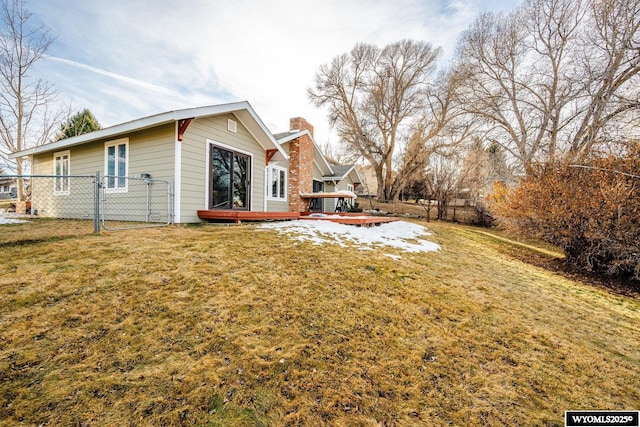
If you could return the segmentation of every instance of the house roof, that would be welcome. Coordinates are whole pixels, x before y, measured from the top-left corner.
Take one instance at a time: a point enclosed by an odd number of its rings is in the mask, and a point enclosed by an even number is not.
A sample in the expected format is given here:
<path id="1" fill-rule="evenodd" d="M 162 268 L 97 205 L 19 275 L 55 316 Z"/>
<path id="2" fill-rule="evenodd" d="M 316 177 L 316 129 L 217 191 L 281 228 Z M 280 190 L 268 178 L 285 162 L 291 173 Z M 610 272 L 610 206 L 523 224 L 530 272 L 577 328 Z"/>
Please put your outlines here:
<path id="1" fill-rule="evenodd" d="M 305 134 L 309 135 L 314 145 L 314 160 L 323 174 L 323 181 L 339 181 L 347 177 L 350 173 L 354 173 L 356 178 L 355 181 L 361 183 L 362 180 L 354 164 L 348 165 L 343 165 L 331 163 L 325 158 L 314 139 L 308 130 L 301 131 L 292 131 L 274 134 L 275 139 L 277 140 L 279 144 L 285 144 Z"/>
<path id="2" fill-rule="evenodd" d="M 333 163 L 332 168 L 334 172 L 334 176 L 337 177 L 342 178 L 348 174 L 355 166 L 356 165 L 340 165 L 334 164 Z"/>
<path id="3" fill-rule="evenodd" d="M 327 175 L 323 177 L 324 181 L 341 180 L 348 176 L 351 173 L 355 173 L 358 182 L 362 182 L 361 178 L 357 170 L 356 166 L 352 164 L 350 165 L 343 165 L 331 164 L 332 169 L 334 173 L 331 175 Z"/>
<path id="4" fill-rule="evenodd" d="M 283 133 L 279 133 L 273 134 L 274 138 L 280 143 L 282 143 L 281 140 L 289 139 L 287 138 L 293 133 L 291 132 L 281 132 Z"/>
<path id="5" fill-rule="evenodd" d="M 119 137 L 132 132 L 151 128 L 185 119 L 195 119 L 209 117 L 224 114 L 233 113 L 264 149 L 276 149 L 286 160 L 288 157 L 271 133 L 247 101 L 233 103 L 177 110 L 167 112 L 142 118 L 78 136 L 61 140 L 11 154 L 9 158 L 16 158 L 63 149 L 102 139 Z"/>
<path id="6" fill-rule="evenodd" d="M 314 161 L 317 165 L 321 172 L 326 175 L 332 175 L 334 172 L 330 163 L 325 158 L 310 132 L 307 130 L 303 130 L 301 131 L 292 131 L 274 134 L 274 136 L 280 145 L 288 143 L 291 141 L 304 135 L 308 135 L 312 142 L 314 146 Z"/>

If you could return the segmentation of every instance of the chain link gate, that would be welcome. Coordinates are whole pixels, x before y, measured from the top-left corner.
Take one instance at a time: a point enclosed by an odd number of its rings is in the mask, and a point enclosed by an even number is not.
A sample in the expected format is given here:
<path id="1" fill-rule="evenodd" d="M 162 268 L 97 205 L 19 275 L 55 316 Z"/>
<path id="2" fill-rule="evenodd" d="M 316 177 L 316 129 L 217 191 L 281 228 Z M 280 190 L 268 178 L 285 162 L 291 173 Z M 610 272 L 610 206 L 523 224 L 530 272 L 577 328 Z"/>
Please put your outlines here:
<path id="1" fill-rule="evenodd" d="M 102 176 L 98 172 L 94 175 L 0 175 L 0 192 L 4 195 L 0 199 L 0 226 L 20 226 L 11 230 L 4 227 L 0 242 L 8 241 L 34 240 L 34 236 L 50 237 L 97 233 L 103 230 L 121 230 L 165 226 L 173 223 L 173 180 L 152 179 L 148 176 L 136 177 Z"/>
<path id="2" fill-rule="evenodd" d="M 148 175 L 140 177 L 103 176 L 100 180 L 100 202 L 98 207 L 101 226 L 106 230 L 121 230 L 165 226 L 171 224 L 173 220 L 173 182 L 168 180 L 151 179 Z"/>

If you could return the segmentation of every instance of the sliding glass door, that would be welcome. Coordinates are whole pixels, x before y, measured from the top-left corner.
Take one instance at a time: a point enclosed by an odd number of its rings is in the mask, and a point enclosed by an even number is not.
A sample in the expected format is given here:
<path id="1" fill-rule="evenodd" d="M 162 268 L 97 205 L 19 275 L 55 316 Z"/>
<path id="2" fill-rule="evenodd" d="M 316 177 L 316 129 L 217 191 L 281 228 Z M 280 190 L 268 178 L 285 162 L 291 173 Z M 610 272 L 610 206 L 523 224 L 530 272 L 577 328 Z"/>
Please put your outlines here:
<path id="1" fill-rule="evenodd" d="M 250 171 L 251 167 L 250 156 L 240 153 L 225 149 L 212 145 L 211 149 L 210 166 L 210 198 L 209 209 L 230 209 L 249 210 L 250 206 Z"/>

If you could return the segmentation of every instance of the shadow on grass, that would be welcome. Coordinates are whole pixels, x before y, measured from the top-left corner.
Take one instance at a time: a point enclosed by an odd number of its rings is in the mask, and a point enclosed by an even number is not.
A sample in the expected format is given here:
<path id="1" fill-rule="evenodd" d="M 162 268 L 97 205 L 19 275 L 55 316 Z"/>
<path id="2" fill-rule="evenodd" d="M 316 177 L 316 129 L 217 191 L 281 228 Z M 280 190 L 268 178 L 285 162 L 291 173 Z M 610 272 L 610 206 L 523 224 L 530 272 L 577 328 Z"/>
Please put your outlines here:
<path id="1" fill-rule="evenodd" d="M 629 278 L 612 277 L 578 268 L 569 262 L 562 254 L 562 250 L 547 243 L 524 239 L 514 236 L 509 236 L 497 230 L 470 226 L 463 226 L 459 228 L 471 232 L 503 254 L 517 260 L 555 273 L 569 279 L 593 286 L 604 288 L 617 294 L 636 298 L 640 298 L 640 281 Z"/>

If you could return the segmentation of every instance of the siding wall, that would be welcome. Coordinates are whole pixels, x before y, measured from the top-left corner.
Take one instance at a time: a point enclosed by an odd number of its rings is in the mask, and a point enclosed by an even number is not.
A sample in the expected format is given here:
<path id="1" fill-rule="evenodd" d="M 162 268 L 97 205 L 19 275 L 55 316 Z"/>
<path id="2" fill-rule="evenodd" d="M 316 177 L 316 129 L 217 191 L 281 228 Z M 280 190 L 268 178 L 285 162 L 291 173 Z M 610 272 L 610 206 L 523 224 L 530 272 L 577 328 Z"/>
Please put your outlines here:
<path id="1" fill-rule="evenodd" d="M 329 198 L 324 200 L 324 210 L 327 212 L 334 212 L 336 207 L 337 199 L 331 198 Z M 333 182 L 329 181 L 330 182 L 325 182 L 325 192 L 333 192 L 337 191 L 336 186 Z"/>
<path id="2" fill-rule="evenodd" d="M 136 132 L 128 136 L 129 142 L 129 176 L 136 176 L 142 173 L 150 173 L 152 178 L 163 179 L 169 179 L 173 177 L 174 171 L 174 150 L 173 146 L 175 128 L 175 124 L 168 124 L 157 128 Z M 94 174 L 98 171 L 105 175 L 105 143 L 121 139 L 122 137 L 105 139 L 76 147 L 69 148 L 70 154 L 70 167 L 72 175 Z M 33 157 L 32 174 L 53 175 L 53 160 L 54 152 L 48 152 Z"/>
<path id="3" fill-rule="evenodd" d="M 129 148 L 128 176 L 135 177 L 142 173 L 150 173 L 152 178 L 168 180 L 173 178 L 174 168 L 174 146 L 175 124 L 171 124 L 133 133 L 128 136 Z M 70 195 L 53 195 L 53 179 L 35 178 L 32 184 L 32 209 L 42 216 L 69 218 L 87 218 L 93 211 L 93 188 L 90 180 L 72 178 L 70 184 Z M 121 139 L 120 137 L 106 139 L 58 151 L 45 153 L 34 156 L 32 160 L 32 175 L 54 175 L 54 152 L 70 151 L 70 175 L 95 175 L 96 171 L 100 171 L 101 175 L 105 175 L 105 143 Z M 109 194 L 110 206 L 116 206 L 120 202 L 125 203 L 140 197 L 146 198 L 146 185 L 143 193 L 137 194 L 132 185 L 130 191 L 120 194 Z M 140 218 L 129 218 L 133 220 L 140 220 Z M 116 208 L 114 215 L 118 213 Z"/>
<path id="4" fill-rule="evenodd" d="M 323 181 L 323 175 L 321 171 L 318 167 L 314 161 L 313 166 L 313 180 L 316 181 Z M 320 206 L 320 210 L 324 212 L 328 210 L 326 208 L 327 204 L 327 200 L 330 200 L 328 199 L 319 199 Z M 324 188 L 326 192 L 327 185 L 328 184 L 324 183 Z"/>
<path id="5" fill-rule="evenodd" d="M 349 185 L 353 186 L 354 182 L 353 178 L 352 177 L 353 172 L 352 172 L 339 182 L 334 191 L 339 191 L 348 190 L 347 185 Z M 351 201 L 354 203 L 358 202 L 357 201 L 357 199 Z M 334 210 L 335 208 L 335 203 L 338 201 L 334 201 Z"/>
<path id="6" fill-rule="evenodd" d="M 172 123 L 149 131 L 136 133 L 131 136 L 129 142 L 130 152 L 129 175 L 135 177 L 142 173 L 150 173 L 153 179 L 161 179 L 165 180 L 174 178 L 175 168 L 175 148 L 174 150 L 176 126 Z"/>
<path id="7" fill-rule="evenodd" d="M 348 189 L 346 185 L 352 185 L 353 187 L 354 182 L 352 178 L 350 173 L 349 175 L 340 181 L 333 191 L 343 191 Z"/>
<path id="8" fill-rule="evenodd" d="M 282 201 L 268 200 L 267 203 L 267 211 L 272 212 L 287 212 L 288 210 L 288 202 L 286 201 Z"/>
<path id="9" fill-rule="evenodd" d="M 197 215 L 197 210 L 207 209 L 209 172 L 208 171 L 208 158 L 207 139 L 224 147 L 230 147 L 240 152 L 251 154 L 252 179 L 251 184 L 251 211 L 264 211 L 265 181 L 265 170 L 266 152 L 233 114 L 193 120 L 184 135 L 181 145 L 181 153 L 182 171 L 180 191 L 181 206 L 181 222 L 201 222 Z M 228 119 L 234 120 L 237 124 L 237 133 L 230 132 L 227 128 Z"/>
<path id="10" fill-rule="evenodd" d="M 313 166 L 313 179 L 315 180 L 322 181 L 323 175 L 319 168 L 318 167 L 314 161 Z"/>

